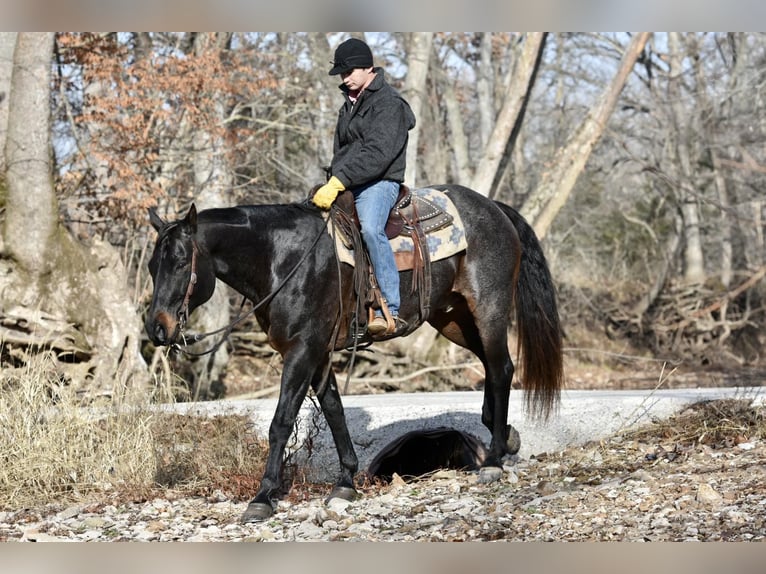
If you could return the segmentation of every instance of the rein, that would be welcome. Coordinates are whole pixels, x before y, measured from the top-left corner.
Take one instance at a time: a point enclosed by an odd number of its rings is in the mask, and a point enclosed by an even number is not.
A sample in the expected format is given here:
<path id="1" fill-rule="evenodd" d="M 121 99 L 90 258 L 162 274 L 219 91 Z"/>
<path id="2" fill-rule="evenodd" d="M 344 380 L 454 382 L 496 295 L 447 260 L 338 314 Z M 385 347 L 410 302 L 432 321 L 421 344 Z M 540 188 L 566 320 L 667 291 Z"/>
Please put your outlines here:
<path id="1" fill-rule="evenodd" d="M 224 332 L 223 336 L 209 349 L 198 353 L 189 351 L 176 343 L 171 346 L 188 356 L 199 357 L 216 352 L 225 341 L 231 333 L 234 327 L 246 318 L 250 316 L 267 303 L 282 289 L 305 261 L 311 253 L 324 233 L 329 223 L 329 216 L 310 246 L 293 268 L 275 288 L 272 292 L 255 304 L 247 313 L 238 315 L 234 320 L 224 327 L 206 333 L 191 335 L 188 338 L 192 343 L 187 343 L 187 338 L 183 331 L 186 319 L 182 321 L 182 336 L 184 343 L 184 347 L 201 341 L 209 336 Z M 192 242 L 192 268 L 189 283 L 180 314 L 188 319 L 188 307 L 190 298 L 197 280 L 196 263 L 198 249 L 195 241 Z M 247 299 L 243 298 L 242 306 Z"/>

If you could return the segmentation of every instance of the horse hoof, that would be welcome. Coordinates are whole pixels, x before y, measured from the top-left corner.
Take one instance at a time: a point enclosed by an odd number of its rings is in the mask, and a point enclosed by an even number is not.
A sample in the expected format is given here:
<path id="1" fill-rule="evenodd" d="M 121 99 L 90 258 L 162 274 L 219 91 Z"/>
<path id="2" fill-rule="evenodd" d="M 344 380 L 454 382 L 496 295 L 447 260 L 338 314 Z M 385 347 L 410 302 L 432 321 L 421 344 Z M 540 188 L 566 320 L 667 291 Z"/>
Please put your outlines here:
<path id="1" fill-rule="evenodd" d="M 329 496 L 325 500 L 325 504 L 329 503 L 333 499 L 340 499 L 348 501 L 352 501 L 356 500 L 359 496 L 358 492 L 354 488 L 345 486 L 335 486 Z"/>
<path id="2" fill-rule="evenodd" d="M 503 472 L 501 468 L 492 466 L 482 467 L 479 471 L 478 482 L 482 484 L 487 484 L 495 482 L 499 480 L 502 476 Z"/>
<path id="3" fill-rule="evenodd" d="M 251 502 L 241 517 L 240 522 L 244 524 L 258 522 L 265 520 L 272 516 L 274 511 L 271 504 Z"/>
<path id="4" fill-rule="evenodd" d="M 519 452 L 521 445 L 521 441 L 519 432 L 512 426 L 508 424 L 507 429 L 508 437 L 506 443 L 507 453 L 511 455 L 515 455 Z"/>

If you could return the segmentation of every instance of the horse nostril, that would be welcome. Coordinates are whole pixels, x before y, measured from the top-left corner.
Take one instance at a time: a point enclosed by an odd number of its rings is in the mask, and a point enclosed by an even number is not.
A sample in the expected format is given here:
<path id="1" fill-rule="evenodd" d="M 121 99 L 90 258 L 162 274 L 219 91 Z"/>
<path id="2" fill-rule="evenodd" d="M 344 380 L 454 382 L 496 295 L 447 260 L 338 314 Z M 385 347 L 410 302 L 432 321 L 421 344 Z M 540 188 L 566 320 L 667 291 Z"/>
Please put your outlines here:
<path id="1" fill-rule="evenodd" d="M 154 339 L 156 344 L 164 345 L 167 341 L 167 334 L 166 330 L 162 324 L 156 322 L 154 330 Z"/>

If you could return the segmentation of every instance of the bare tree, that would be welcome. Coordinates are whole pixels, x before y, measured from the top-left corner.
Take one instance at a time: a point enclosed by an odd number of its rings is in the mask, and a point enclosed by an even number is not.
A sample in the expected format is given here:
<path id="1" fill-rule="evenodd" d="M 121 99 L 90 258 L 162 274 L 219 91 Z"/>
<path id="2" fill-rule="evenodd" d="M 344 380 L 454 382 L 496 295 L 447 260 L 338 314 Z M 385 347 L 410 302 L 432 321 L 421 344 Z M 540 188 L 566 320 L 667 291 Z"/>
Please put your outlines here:
<path id="1" fill-rule="evenodd" d="M 332 156 L 333 132 L 337 116 L 338 94 L 327 85 L 333 86 L 333 81 L 328 74 L 334 46 L 331 50 L 326 33 L 310 33 L 307 37 L 308 51 L 312 66 L 307 83 L 313 89 L 314 107 L 316 112 L 310 116 L 312 128 L 311 140 L 315 142 L 313 146 L 315 166 L 329 166 Z"/>
<path id="2" fill-rule="evenodd" d="M 195 204 L 198 210 L 231 205 L 233 176 L 227 161 L 227 148 L 222 134 L 201 128 L 195 129 L 187 124 L 191 141 L 195 190 Z M 192 386 L 195 397 L 204 397 L 209 393 L 218 394 L 217 385 L 225 370 L 229 357 L 229 353 L 226 345 L 221 345 L 215 352 L 204 356 L 194 361 Z M 216 279 L 216 287 L 209 304 L 202 307 L 193 316 L 192 328 L 204 333 L 215 331 L 228 324 L 230 320 L 229 303 L 230 289 L 222 282 Z M 221 58 L 230 45 L 232 33 L 195 33 L 193 40 L 193 53 L 198 58 Z M 213 107 L 219 126 L 224 124 L 226 113 L 224 106 L 225 98 L 221 96 L 214 99 Z"/>
<path id="3" fill-rule="evenodd" d="M 545 236 L 554 219 L 567 200 L 594 147 L 602 135 L 624 85 L 651 33 L 642 32 L 633 36 L 625 50 L 617 73 L 613 79 L 565 147 L 558 150 L 550 168 L 544 172 L 540 182 L 524 203 L 521 211 L 533 224 L 535 230 L 540 238 Z"/>
<path id="4" fill-rule="evenodd" d="M 17 33 L 13 32 L 0 32 L 0 175 L 5 171 L 5 158 L 2 152 L 5 148 L 8 115 L 9 97 L 13 64 L 13 55 L 16 42 Z"/>
<path id="5" fill-rule="evenodd" d="M 447 128 L 446 132 L 449 136 L 451 143 L 450 147 L 454 158 L 454 177 L 457 182 L 470 182 L 472 175 L 472 170 L 470 166 L 469 146 L 463 123 L 463 117 L 458 99 L 452 84 L 453 80 L 437 66 L 433 75 L 439 87 L 442 103 L 445 109 Z"/>
<path id="6" fill-rule="evenodd" d="M 513 67 L 506 84 L 506 90 L 500 112 L 494 122 L 494 126 L 486 142 L 471 185 L 475 190 L 489 197 L 501 161 L 504 155 L 509 139 L 522 111 L 524 102 L 528 96 L 536 67 L 539 63 L 539 55 L 544 45 L 545 33 L 529 33 L 524 35 L 523 47 L 520 56 Z"/>
<path id="7" fill-rule="evenodd" d="M 697 90 L 700 106 L 695 106 L 701 118 L 700 131 L 706 141 L 710 157 L 710 165 L 719 208 L 720 258 L 719 276 L 723 287 L 727 290 L 731 284 L 733 272 L 733 255 L 730 189 L 719 159 L 724 146 L 720 140 L 719 130 L 711 119 L 717 116 L 709 92 L 714 85 L 709 81 L 704 67 L 697 39 L 690 38 L 690 46 L 695 83 L 700 88 Z M 736 63 L 731 70 L 727 84 L 727 92 L 734 95 L 737 83 L 741 81 L 742 63 Z M 723 103 L 722 115 L 731 117 L 734 98 L 729 96 Z M 721 311 L 724 318 L 726 314 L 726 304 Z M 697 256 L 701 261 L 702 257 L 701 252 Z"/>
<path id="8" fill-rule="evenodd" d="M 670 75 L 668 83 L 668 96 L 673 124 L 672 137 L 672 152 L 675 156 L 677 171 L 677 180 L 680 184 L 678 192 L 681 212 L 684 224 L 684 279 L 686 283 L 692 284 L 704 282 L 705 270 L 701 236 L 698 192 L 694 184 L 696 179 L 693 172 L 690 148 L 692 144 L 691 139 L 694 133 L 691 124 L 690 110 L 684 108 L 681 87 L 683 81 L 684 71 L 682 63 L 685 55 L 680 33 L 672 32 L 668 34 L 668 53 L 670 69 Z"/>
<path id="9" fill-rule="evenodd" d="M 86 246 L 79 245 L 59 223 L 57 201 L 52 182 L 50 107 L 51 66 L 54 41 L 53 33 L 19 33 L 16 44 L 10 94 L 7 139 L 5 151 L 8 187 L 3 233 L 2 282 L 4 322 L 3 335 L 6 344 L 28 346 L 53 347 L 70 358 L 89 359 L 80 368 L 69 372 L 74 382 L 82 384 L 91 379 L 102 391 L 115 392 L 116 373 L 145 382 L 145 367 L 138 353 L 140 324 L 127 294 L 124 269 L 114 248 L 102 242 L 94 241 Z"/>
<path id="10" fill-rule="evenodd" d="M 401 93 L 408 101 L 416 118 L 420 118 L 424 103 L 426 99 L 426 83 L 429 66 L 433 34 L 432 32 L 410 33 L 410 48 L 407 60 L 407 76 Z M 407 164 L 405 180 L 409 185 L 414 186 L 418 185 L 417 178 L 418 146 L 421 124 L 416 122 L 415 128 L 410 131 L 409 142 L 407 152 Z"/>
<path id="11" fill-rule="evenodd" d="M 38 277 L 49 271 L 51 249 L 56 240 L 57 222 L 56 202 L 51 176 L 49 90 L 54 34 L 19 34 L 16 46 L 9 104 L 9 114 L 5 154 L 7 165 L 8 194 L 7 198 L 8 210 L 5 221 L 4 235 L 6 251 L 17 263 L 31 274 Z"/>
<path id="12" fill-rule="evenodd" d="M 496 103 L 494 97 L 494 89 L 493 36 L 491 32 L 479 33 L 479 48 L 478 65 L 476 69 L 476 90 L 479 131 L 479 144 L 482 148 L 486 147 L 491 138 L 493 127 L 496 123 Z"/>

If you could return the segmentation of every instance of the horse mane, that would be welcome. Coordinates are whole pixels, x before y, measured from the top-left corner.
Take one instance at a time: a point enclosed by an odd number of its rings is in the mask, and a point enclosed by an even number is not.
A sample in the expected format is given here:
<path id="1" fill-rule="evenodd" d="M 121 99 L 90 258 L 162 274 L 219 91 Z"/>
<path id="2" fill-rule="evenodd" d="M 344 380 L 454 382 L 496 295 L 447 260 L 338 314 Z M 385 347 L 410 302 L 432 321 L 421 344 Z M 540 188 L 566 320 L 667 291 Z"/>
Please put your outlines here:
<path id="1" fill-rule="evenodd" d="M 302 200 L 298 202 L 271 204 L 244 204 L 227 207 L 218 207 L 201 210 L 198 214 L 198 221 L 207 221 L 211 220 L 222 221 L 231 224 L 238 224 L 245 225 L 249 223 L 249 217 L 252 212 L 265 210 L 269 211 L 273 211 L 275 215 L 282 213 L 286 210 L 293 210 L 316 217 L 321 218 L 322 214 L 321 210 L 315 206 L 308 200 Z"/>

